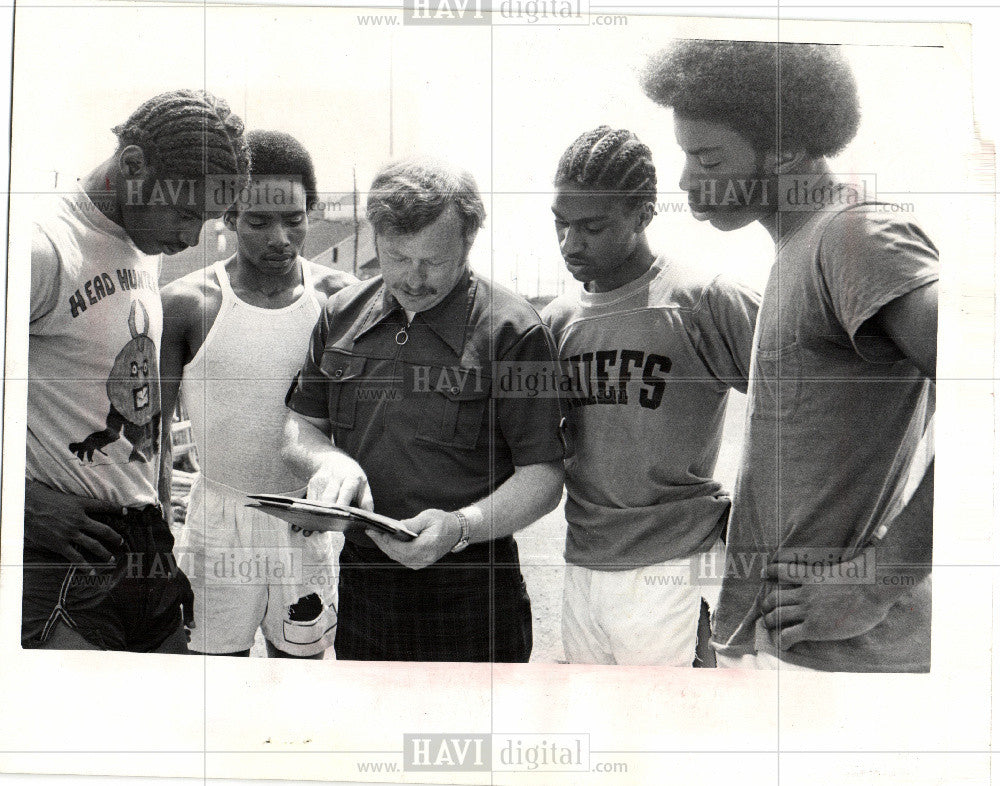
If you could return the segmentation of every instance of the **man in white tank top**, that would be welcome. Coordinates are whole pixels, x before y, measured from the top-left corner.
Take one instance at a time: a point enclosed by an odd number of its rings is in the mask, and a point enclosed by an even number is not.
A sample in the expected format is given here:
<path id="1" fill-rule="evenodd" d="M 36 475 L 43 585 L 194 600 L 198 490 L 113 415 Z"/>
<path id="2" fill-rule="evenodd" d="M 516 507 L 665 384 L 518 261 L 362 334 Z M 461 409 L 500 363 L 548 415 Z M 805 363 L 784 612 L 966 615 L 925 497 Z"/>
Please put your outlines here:
<path id="1" fill-rule="evenodd" d="M 288 134 L 256 130 L 246 135 L 252 158 L 252 182 L 225 215 L 226 224 L 238 234 L 236 255 L 184 277 L 163 288 L 164 325 L 161 355 L 164 413 L 172 413 L 180 390 L 192 426 L 201 472 L 193 487 L 187 516 L 176 543 L 175 556 L 190 577 L 195 593 L 195 620 L 190 649 L 207 654 L 248 656 L 258 628 L 262 629 L 270 657 L 320 657 L 332 643 L 336 628 L 336 556 L 340 535 L 293 531 L 287 523 L 246 505 L 247 493 L 293 493 L 302 485 L 279 458 L 280 436 L 285 413 L 284 398 L 327 296 L 356 281 L 353 276 L 312 264 L 299 255 L 308 230 L 308 211 L 316 203 L 315 176 L 308 152 Z M 170 444 L 165 430 L 160 492 L 168 499 L 171 470 Z"/>

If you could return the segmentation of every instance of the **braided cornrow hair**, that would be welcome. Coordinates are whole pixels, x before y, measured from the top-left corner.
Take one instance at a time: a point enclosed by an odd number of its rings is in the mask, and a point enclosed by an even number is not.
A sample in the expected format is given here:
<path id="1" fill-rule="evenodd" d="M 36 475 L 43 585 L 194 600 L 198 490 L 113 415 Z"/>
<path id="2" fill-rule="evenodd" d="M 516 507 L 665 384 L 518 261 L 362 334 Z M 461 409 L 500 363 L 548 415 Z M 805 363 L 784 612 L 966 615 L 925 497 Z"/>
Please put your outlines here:
<path id="1" fill-rule="evenodd" d="M 632 205 L 656 201 L 656 174 L 650 149 L 632 132 L 626 129 L 613 130 L 610 126 L 602 125 L 579 136 L 564 152 L 559 162 L 554 182 L 557 187 L 575 185 L 590 191 L 596 190 L 606 194 L 624 198 Z"/>
<path id="2" fill-rule="evenodd" d="M 224 175 L 236 178 L 241 187 L 246 184 L 250 165 L 249 150 L 243 137 L 244 123 L 230 108 L 227 102 L 205 91 L 179 90 L 160 94 L 146 101 L 122 124 L 113 129 L 121 146 L 136 145 L 142 149 L 148 163 L 160 177 L 201 178 L 211 175 Z"/>

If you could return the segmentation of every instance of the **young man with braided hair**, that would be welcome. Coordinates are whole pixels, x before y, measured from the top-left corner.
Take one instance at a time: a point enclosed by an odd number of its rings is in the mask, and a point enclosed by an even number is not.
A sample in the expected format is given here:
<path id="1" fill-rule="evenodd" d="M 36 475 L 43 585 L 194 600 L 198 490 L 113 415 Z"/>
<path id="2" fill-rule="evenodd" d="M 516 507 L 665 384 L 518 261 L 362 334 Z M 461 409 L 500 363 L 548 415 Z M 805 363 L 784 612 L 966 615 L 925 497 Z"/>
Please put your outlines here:
<path id="1" fill-rule="evenodd" d="M 650 250 L 645 231 L 655 214 L 656 174 L 649 148 L 628 130 L 601 126 L 578 137 L 562 156 L 556 171 L 553 210 L 560 249 L 568 268 L 583 287 L 550 303 L 542 314 L 556 338 L 565 373 L 572 382 L 567 420 L 566 515 L 568 523 L 562 628 L 566 658 L 573 663 L 691 666 L 695 655 L 704 587 L 691 580 L 699 559 L 718 548 L 730 502 L 714 475 L 729 389 L 745 390 L 759 296 L 741 285 L 690 268 Z"/>
<path id="2" fill-rule="evenodd" d="M 838 671 L 929 671 L 930 662 L 930 579 L 933 463 L 922 456 L 921 441 L 933 408 L 936 352 L 938 252 L 918 225 L 883 205 L 858 199 L 858 187 L 833 175 L 829 161 L 853 139 L 859 124 L 859 102 L 853 73 L 837 46 L 686 40 L 652 58 L 642 82 L 655 102 L 673 109 L 674 133 L 686 159 L 680 183 L 697 218 L 727 232 L 759 221 L 776 243 L 776 258 L 763 297 L 754 344 L 747 431 L 728 533 L 726 573 L 712 627 L 720 665 Z M 828 196 L 803 208 L 795 202 L 803 191 Z"/>
<path id="3" fill-rule="evenodd" d="M 309 152 L 291 135 L 274 131 L 252 131 L 246 135 L 252 163 L 252 183 L 225 214 L 226 223 L 237 235 L 235 255 L 184 277 L 163 288 L 164 325 L 161 358 L 164 411 L 172 411 L 180 389 L 190 418 L 201 465 L 175 551 L 194 587 L 196 623 L 189 648 L 200 653 L 248 656 L 259 627 L 271 657 L 321 657 L 333 641 L 336 624 L 336 557 L 333 533 L 306 533 L 245 503 L 247 493 L 294 493 L 303 486 L 280 459 L 281 434 L 285 415 L 284 398 L 327 296 L 354 282 L 354 276 L 313 264 L 300 255 L 309 227 L 308 214 L 317 202 L 315 170 Z M 249 582 L 242 576 L 215 568 L 239 551 L 242 560 L 264 565 L 266 570 Z M 162 454 L 161 498 L 168 500 L 171 468 L 170 441 L 165 432 Z"/>
<path id="4" fill-rule="evenodd" d="M 41 213 L 34 226 L 31 266 L 22 646 L 31 647 L 187 652 L 183 622 L 192 612 L 191 588 L 172 556 L 173 539 L 158 504 L 157 479 L 161 426 L 170 413 L 161 413 L 158 346 L 163 322 L 158 287 L 160 254 L 170 255 L 197 243 L 203 223 L 223 212 L 208 202 L 210 177 L 221 177 L 243 186 L 249 165 L 241 121 L 222 100 L 202 91 L 181 90 L 154 96 L 114 130 L 119 140 L 115 153 L 84 178 L 75 192 L 60 196 Z"/>

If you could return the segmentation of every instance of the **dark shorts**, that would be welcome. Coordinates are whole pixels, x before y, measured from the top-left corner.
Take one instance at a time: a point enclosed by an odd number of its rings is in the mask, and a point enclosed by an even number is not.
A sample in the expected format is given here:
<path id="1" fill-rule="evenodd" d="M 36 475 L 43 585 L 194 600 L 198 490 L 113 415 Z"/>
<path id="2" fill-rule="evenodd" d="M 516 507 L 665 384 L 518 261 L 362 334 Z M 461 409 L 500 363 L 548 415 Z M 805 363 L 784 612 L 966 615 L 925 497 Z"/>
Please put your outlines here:
<path id="1" fill-rule="evenodd" d="M 35 648 L 43 646 L 59 622 L 65 624 L 95 646 L 109 650 L 148 652 L 158 649 L 183 624 L 181 604 L 192 604 L 190 584 L 173 557 L 173 537 L 158 508 L 149 506 L 141 509 L 126 509 L 124 513 L 87 513 L 90 517 L 111 527 L 123 538 L 123 544 L 112 549 L 116 562 L 114 566 L 73 564 L 57 553 L 26 543 L 24 547 L 24 584 L 22 600 L 22 647 Z"/>
<path id="2" fill-rule="evenodd" d="M 398 564 L 376 548 L 365 548 L 346 541 L 340 559 L 338 626 L 334 647 L 338 660 L 504 662 L 528 662 L 532 647 L 532 620 L 530 602 L 519 566 L 517 547 L 512 537 L 470 547 L 458 555 L 448 555 L 435 565 L 415 571 Z"/>

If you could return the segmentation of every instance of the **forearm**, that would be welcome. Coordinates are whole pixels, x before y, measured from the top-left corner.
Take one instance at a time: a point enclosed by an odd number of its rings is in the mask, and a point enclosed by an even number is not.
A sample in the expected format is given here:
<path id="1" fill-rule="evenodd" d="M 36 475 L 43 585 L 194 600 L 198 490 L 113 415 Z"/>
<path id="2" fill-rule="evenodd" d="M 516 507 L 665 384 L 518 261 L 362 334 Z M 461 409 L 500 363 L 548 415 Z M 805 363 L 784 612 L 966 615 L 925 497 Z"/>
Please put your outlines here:
<path id="1" fill-rule="evenodd" d="M 172 470 L 173 460 L 171 431 L 172 425 L 169 419 L 163 418 L 161 437 L 160 462 L 158 480 L 158 494 L 164 517 L 168 524 L 173 524 L 172 507 Z"/>
<path id="2" fill-rule="evenodd" d="M 497 488 L 493 493 L 471 506 L 462 509 L 469 519 L 470 533 L 470 543 L 484 542 L 510 535 L 526 527 L 554 509 L 561 499 L 564 474 L 562 461 L 517 467 L 513 476 Z"/>
<path id="3" fill-rule="evenodd" d="M 167 318 L 161 340 L 160 365 L 161 406 L 160 417 L 160 463 L 158 477 L 158 494 L 165 519 L 169 523 L 173 522 L 172 511 L 173 425 L 180 393 L 186 347 L 183 330 L 180 322 Z M 169 301 L 164 301 L 165 314 L 173 314 L 179 310 Z"/>
<path id="4" fill-rule="evenodd" d="M 346 453 L 335 446 L 328 432 L 329 425 L 318 419 L 308 418 L 290 410 L 285 422 L 281 452 L 282 458 L 299 478 L 307 482 L 328 462 L 348 457 Z"/>

